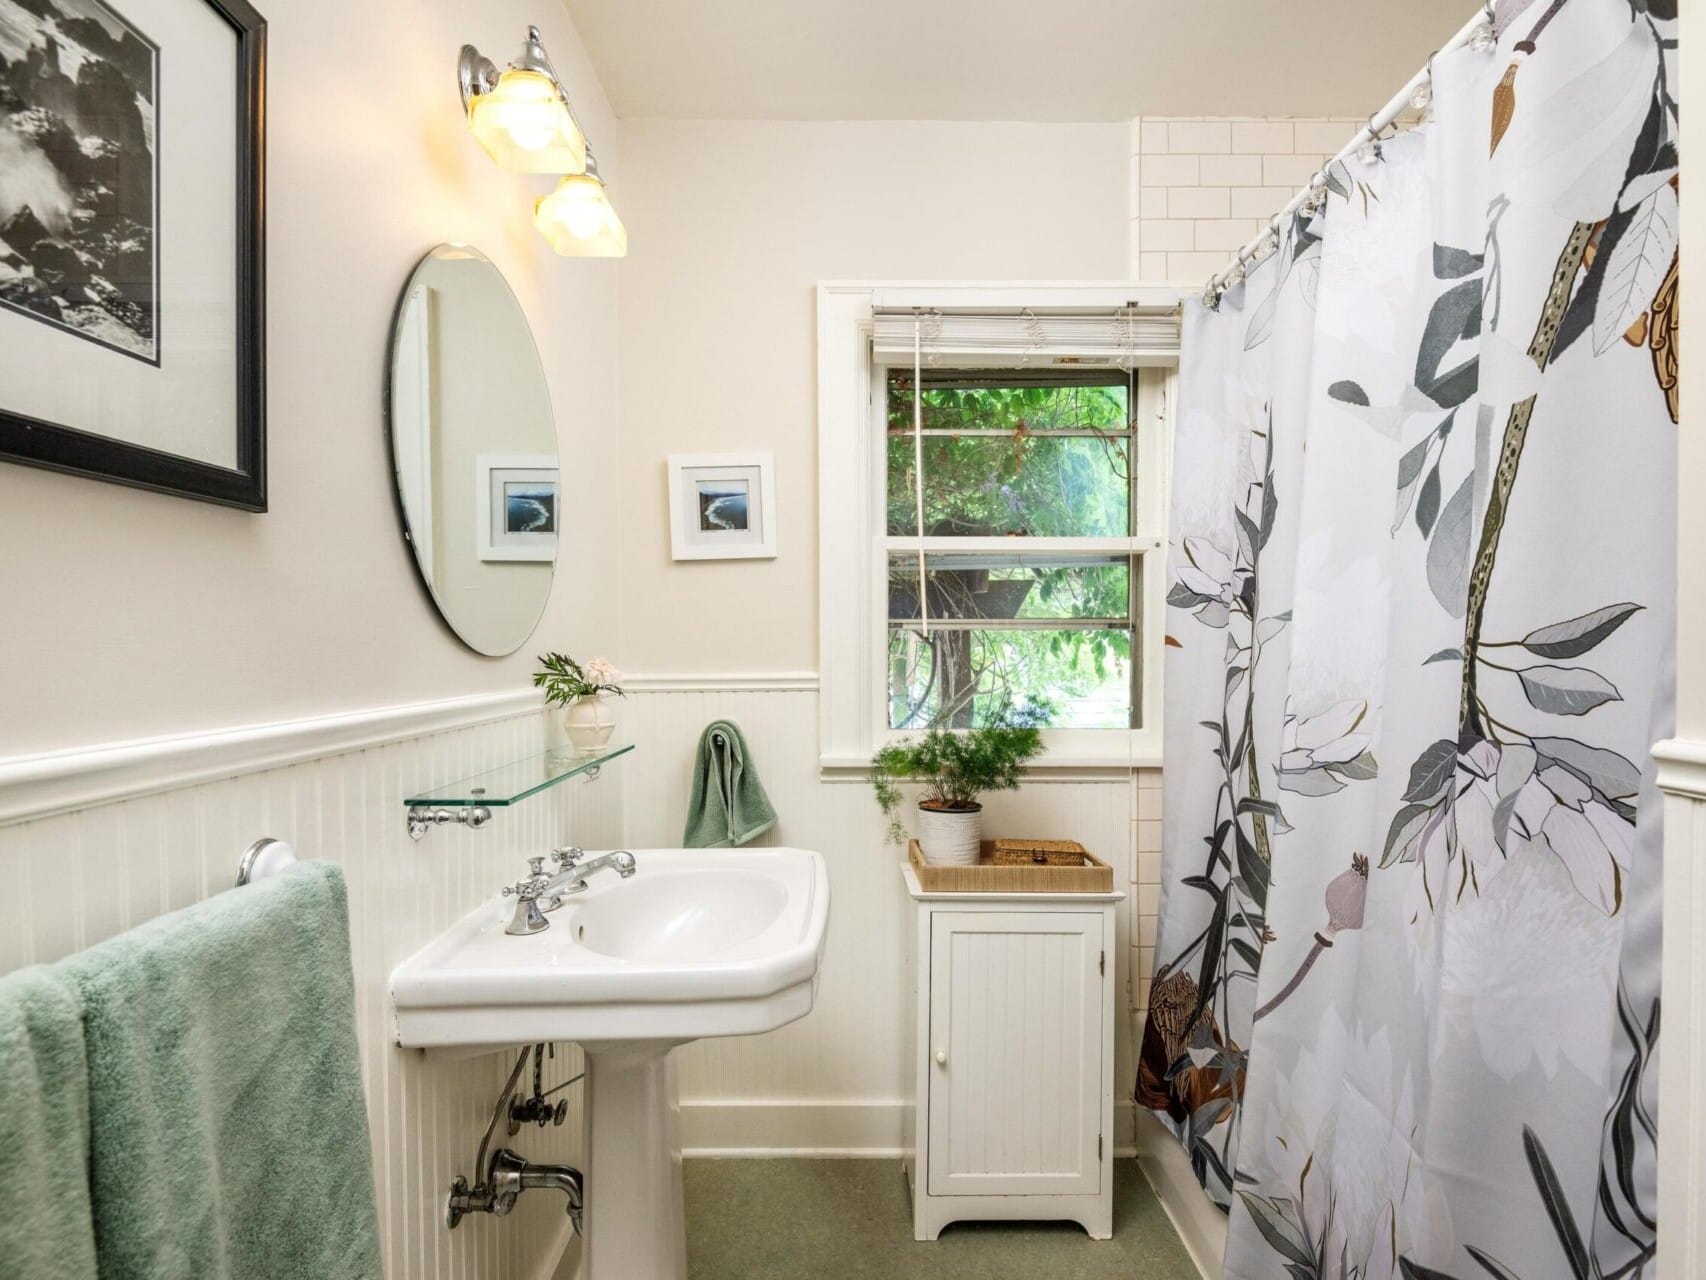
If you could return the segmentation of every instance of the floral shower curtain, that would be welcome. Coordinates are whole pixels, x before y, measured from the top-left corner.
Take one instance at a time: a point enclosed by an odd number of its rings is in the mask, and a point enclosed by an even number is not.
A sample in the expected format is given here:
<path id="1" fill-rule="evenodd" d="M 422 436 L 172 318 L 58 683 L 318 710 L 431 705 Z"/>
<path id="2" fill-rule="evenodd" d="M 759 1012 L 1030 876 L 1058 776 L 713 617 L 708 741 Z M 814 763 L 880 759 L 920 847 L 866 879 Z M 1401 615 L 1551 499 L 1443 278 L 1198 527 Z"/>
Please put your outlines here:
<path id="1" fill-rule="evenodd" d="M 1186 314 L 1169 588 L 1164 892 L 1137 1098 L 1173 1126 L 1208 1192 L 1231 1211 L 1226 1276 L 1583 1279 L 1653 1275 L 1661 840 L 1649 746 L 1671 731 L 1677 391 L 1675 6 L 1658 0 L 1521 0 L 1500 7 L 1498 37 L 1437 59 L 1428 121 L 1332 172 L 1322 206 L 1289 222 L 1278 250 L 1212 311 L 1193 304 Z"/>

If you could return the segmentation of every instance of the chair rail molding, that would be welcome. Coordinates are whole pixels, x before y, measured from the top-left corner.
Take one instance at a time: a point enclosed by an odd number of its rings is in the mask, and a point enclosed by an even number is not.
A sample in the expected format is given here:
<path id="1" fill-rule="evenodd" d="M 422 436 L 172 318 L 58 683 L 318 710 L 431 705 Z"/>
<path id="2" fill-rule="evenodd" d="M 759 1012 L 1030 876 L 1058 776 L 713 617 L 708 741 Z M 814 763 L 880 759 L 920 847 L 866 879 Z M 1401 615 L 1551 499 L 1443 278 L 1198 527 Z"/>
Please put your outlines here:
<path id="1" fill-rule="evenodd" d="M 786 672 L 712 673 L 676 672 L 641 673 L 623 677 L 622 686 L 629 693 L 726 692 L 816 692 L 819 687 L 819 674 L 814 671 L 792 671 Z"/>
<path id="2" fill-rule="evenodd" d="M 20 757 L 0 758 L 0 827 L 162 791 L 252 773 L 419 736 L 522 715 L 542 708 L 539 694 L 530 688 L 212 730 L 198 733 L 117 742 Z"/>
<path id="3" fill-rule="evenodd" d="M 1659 788 L 1672 796 L 1684 796 L 1706 801 L 1706 739 L 1675 738 L 1660 742 L 1653 747 L 1652 754 L 1657 766 L 1656 777 Z"/>

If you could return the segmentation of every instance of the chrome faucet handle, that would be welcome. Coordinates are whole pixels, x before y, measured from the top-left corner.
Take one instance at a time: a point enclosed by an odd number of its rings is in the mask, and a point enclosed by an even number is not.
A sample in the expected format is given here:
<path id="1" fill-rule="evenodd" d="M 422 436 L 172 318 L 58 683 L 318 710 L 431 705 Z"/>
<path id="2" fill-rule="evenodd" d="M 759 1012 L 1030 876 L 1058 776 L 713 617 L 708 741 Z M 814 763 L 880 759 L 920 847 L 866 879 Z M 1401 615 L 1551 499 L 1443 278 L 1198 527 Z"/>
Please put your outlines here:
<path id="1" fill-rule="evenodd" d="M 551 856 L 552 860 L 560 867 L 565 868 L 572 866 L 584 859 L 585 855 L 584 850 L 576 846 L 567 846 L 562 848 L 553 849 Z"/>
<path id="2" fill-rule="evenodd" d="M 515 897 L 517 901 L 514 913 L 505 930 L 510 935 L 523 936 L 539 933 L 550 926 L 540 909 L 539 900 L 543 887 L 548 881 L 542 877 L 525 879 L 512 886 L 505 886 L 502 892 L 504 897 Z"/>

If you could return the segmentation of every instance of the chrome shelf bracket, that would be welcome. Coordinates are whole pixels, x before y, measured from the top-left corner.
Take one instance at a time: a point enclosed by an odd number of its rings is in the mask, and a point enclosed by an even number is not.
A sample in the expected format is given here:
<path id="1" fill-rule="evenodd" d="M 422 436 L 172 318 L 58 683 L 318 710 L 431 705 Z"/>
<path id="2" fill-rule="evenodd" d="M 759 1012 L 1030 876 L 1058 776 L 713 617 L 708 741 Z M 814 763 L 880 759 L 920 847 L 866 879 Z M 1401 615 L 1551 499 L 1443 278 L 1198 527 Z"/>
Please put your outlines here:
<path id="1" fill-rule="evenodd" d="M 475 829 L 480 829 L 489 823 L 493 816 L 492 809 L 484 804 L 470 807 L 450 807 L 412 806 L 407 810 L 408 831 L 411 838 L 419 842 L 434 825 L 459 824 Z"/>

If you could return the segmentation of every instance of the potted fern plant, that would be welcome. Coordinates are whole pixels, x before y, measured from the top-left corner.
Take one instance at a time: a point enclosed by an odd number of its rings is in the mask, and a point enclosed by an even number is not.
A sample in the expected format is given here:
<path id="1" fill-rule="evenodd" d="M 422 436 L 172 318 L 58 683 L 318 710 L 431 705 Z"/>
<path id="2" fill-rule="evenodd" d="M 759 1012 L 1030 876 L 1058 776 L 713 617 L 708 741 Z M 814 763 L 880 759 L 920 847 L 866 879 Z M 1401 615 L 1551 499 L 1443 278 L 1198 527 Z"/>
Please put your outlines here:
<path id="1" fill-rule="evenodd" d="M 974 865 L 980 854 L 982 806 L 977 797 L 990 791 L 1018 789 L 1022 767 L 1043 749 L 1039 726 L 1046 718 L 1046 709 L 1027 708 L 1008 711 L 993 724 L 964 731 L 933 727 L 918 740 L 883 747 L 873 758 L 872 778 L 877 801 L 890 822 L 890 835 L 897 843 L 905 840 L 906 832 L 899 820 L 902 782 L 921 782 L 924 791 L 917 805 L 919 841 L 927 862 L 950 865 Z"/>
<path id="2" fill-rule="evenodd" d="M 544 690 L 547 704 L 563 708 L 563 725 L 570 742 L 579 753 L 592 752 L 606 745 L 614 732 L 615 720 L 605 695 L 626 696 L 618 682 L 619 672 L 604 658 L 595 658 L 583 665 L 566 654 L 551 652 L 538 658 L 541 669 L 532 676 L 534 685 Z"/>

